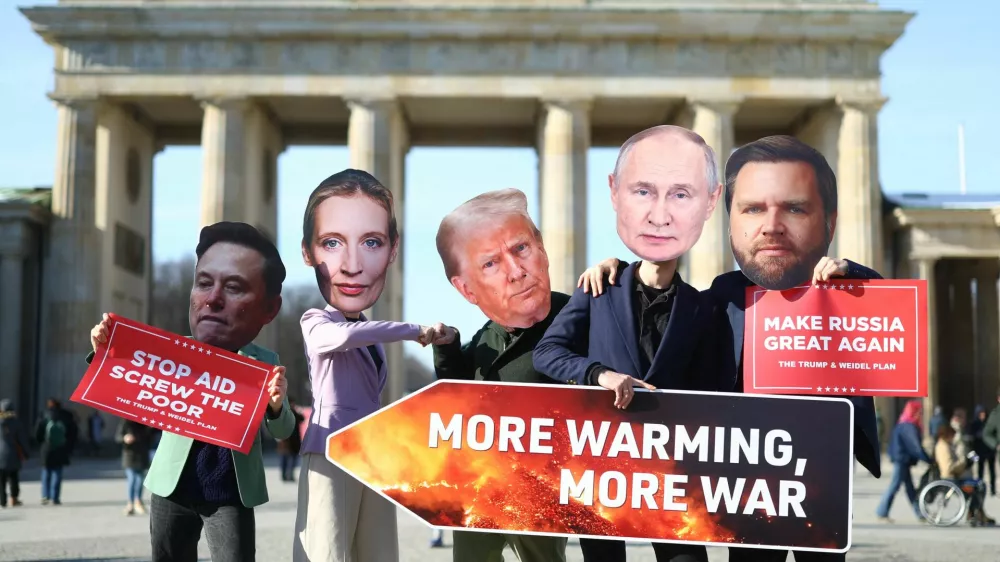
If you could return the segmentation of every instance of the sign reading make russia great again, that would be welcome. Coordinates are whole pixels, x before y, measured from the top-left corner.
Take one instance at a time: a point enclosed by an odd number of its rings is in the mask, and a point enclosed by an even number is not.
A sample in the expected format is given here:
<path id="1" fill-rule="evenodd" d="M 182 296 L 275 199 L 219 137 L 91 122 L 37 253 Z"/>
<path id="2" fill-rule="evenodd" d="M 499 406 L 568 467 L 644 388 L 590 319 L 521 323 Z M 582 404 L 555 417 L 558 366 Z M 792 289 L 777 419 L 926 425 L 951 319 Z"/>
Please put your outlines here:
<path id="1" fill-rule="evenodd" d="M 783 291 L 769 291 L 756 287 L 748 287 L 745 327 L 743 378 L 745 393 L 775 393 L 923 397 L 927 395 L 927 309 L 926 280 L 832 280 L 816 287 L 799 287 Z"/>
<path id="2" fill-rule="evenodd" d="M 86 373 L 72 396 L 73 401 L 165 431 L 248 453 L 251 448 L 267 402 L 266 386 L 272 367 L 264 363 L 112 314 L 107 343 L 99 346 Z"/>

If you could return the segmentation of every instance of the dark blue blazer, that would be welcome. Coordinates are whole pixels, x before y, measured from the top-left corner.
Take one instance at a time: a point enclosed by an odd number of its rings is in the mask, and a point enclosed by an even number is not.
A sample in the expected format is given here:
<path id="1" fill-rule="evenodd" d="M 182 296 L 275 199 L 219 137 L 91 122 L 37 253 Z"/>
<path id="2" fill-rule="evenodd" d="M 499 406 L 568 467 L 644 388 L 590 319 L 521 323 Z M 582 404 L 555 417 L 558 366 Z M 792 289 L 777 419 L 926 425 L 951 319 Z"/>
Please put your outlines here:
<path id="1" fill-rule="evenodd" d="M 746 288 L 755 285 L 740 271 L 733 271 L 717 277 L 710 288 L 705 291 L 722 311 L 728 316 L 728 341 L 732 342 L 732 356 L 725 352 L 727 366 L 720 373 L 721 386 L 718 390 L 724 392 L 742 392 L 742 359 L 746 301 L 745 292 Z M 872 397 L 852 397 L 846 397 L 854 404 L 854 454 L 859 463 L 876 477 L 880 477 L 881 471 L 879 439 L 877 429 L 874 401 Z M 871 269 L 849 261 L 848 273 L 843 279 L 882 279 L 881 275 Z"/>
<path id="2" fill-rule="evenodd" d="M 714 342 L 708 333 L 717 322 L 712 322 L 713 302 L 683 281 L 678 283 L 667 327 L 648 371 L 640 372 L 640 350 L 636 324 L 637 311 L 633 310 L 633 298 L 636 263 L 620 266 L 615 285 L 605 284 L 605 293 L 596 297 L 578 287 L 534 349 L 533 362 L 535 369 L 551 378 L 571 384 L 586 385 L 588 368 L 598 363 L 616 372 L 643 380 L 660 389 L 713 391 L 719 384 L 714 377 L 721 367 L 712 362 L 719 354 L 710 352 Z"/>

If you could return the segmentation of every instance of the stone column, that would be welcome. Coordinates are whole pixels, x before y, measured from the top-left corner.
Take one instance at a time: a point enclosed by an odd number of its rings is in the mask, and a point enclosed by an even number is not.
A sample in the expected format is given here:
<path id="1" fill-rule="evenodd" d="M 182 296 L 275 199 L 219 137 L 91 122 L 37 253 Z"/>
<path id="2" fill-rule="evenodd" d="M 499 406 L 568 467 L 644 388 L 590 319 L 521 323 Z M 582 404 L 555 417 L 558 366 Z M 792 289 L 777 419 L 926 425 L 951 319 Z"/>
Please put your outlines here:
<path id="1" fill-rule="evenodd" d="M 394 210 L 400 235 L 400 239 L 395 262 L 389 268 L 383 293 L 371 310 L 364 312 L 369 319 L 403 321 L 403 280 L 405 193 L 405 158 L 409 148 L 409 140 L 405 117 L 397 101 L 393 99 L 356 98 L 347 101 L 350 112 L 348 139 L 350 155 L 350 167 L 371 173 L 392 192 L 394 200 Z M 385 345 L 388 369 L 388 378 L 382 400 L 385 405 L 406 396 L 408 378 L 405 362 L 403 344 L 399 342 Z"/>
<path id="2" fill-rule="evenodd" d="M 18 220 L 0 224 L 0 303 L 0 308 L 3 312 L 0 316 L 0 396 L 14 399 L 17 406 L 25 412 L 29 411 L 28 405 L 18 403 L 21 396 L 21 384 L 23 379 L 22 362 L 22 328 L 25 324 L 22 304 L 24 300 L 24 265 L 27 233 L 26 225 Z"/>
<path id="3" fill-rule="evenodd" d="M 723 191 L 714 212 L 705 225 L 698 241 L 683 258 L 688 283 L 700 290 L 707 289 L 718 275 L 733 270 L 735 266 L 729 235 L 729 219 L 726 211 Z M 733 118 L 740 105 L 741 99 L 690 100 L 680 119 L 680 126 L 688 128 L 699 134 L 715 151 L 719 182 L 724 184 L 724 166 L 734 147 L 734 129 Z"/>
<path id="4" fill-rule="evenodd" d="M 974 260 L 947 260 L 947 282 L 951 289 L 951 306 L 946 314 L 943 310 L 947 305 L 939 302 L 937 312 L 943 325 L 947 327 L 946 338 L 939 338 L 939 349 L 944 350 L 939 355 L 940 373 L 946 373 L 948 383 L 938 396 L 947 407 L 964 407 L 969 415 L 974 398 L 976 382 L 976 340 L 974 320 L 975 309 L 971 289 L 972 281 L 975 277 Z M 944 277 L 946 272 L 939 272 L 939 276 Z M 939 279 L 939 286 L 945 279 Z"/>
<path id="5" fill-rule="evenodd" d="M 975 402 L 983 405 L 989 410 L 995 402 L 1000 382 L 1000 306 L 997 285 L 1000 274 L 1000 260 L 987 258 L 978 261 L 976 272 L 977 287 L 976 314 L 976 369 L 979 383 L 976 389 Z"/>
<path id="6" fill-rule="evenodd" d="M 837 147 L 837 162 L 830 162 L 838 179 L 838 214 L 835 232 L 838 256 L 847 258 L 879 271 L 883 269 L 882 195 L 879 177 L 878 158 L 877 115 L 886 99 L 850 100 L 838 99 L 841 116 Z"/>
<path id="7" fill-rule="evenodd" d="M 552 290 L 572 294 L 578 277 L 587 268 L 587 156 L 590 145 L 590 100 L 545 100 L 538 128 L 537 148 L 539 157 L 540 229 L 549 261 L 549 270 Z"/>
<path id="8" fill-rule="evenodd" d="M 152 173 L 153 159 L 156 149 L 152 127 L 143 123 L 122 107 L 107 103 L 102 105 L 98 117 L 96 149 L 95 226 L 102 235 L 102 243 L 99 252 L 101 262 L 101 284 L 98 299 L 101 312 L 113 312 L 138 321 L 147 321 L 149 313 L 149 296 L 153 272 L 151 251 L 152 221 Z"/>
<path id="9" fill-rule="evenodd" d="M 202 101 L 204 111 L 201 142 L 203 154 L 201 220 L 202 227 L 222 221 L 243 221 L 246 201 L 245 187 L 247 162 L 245 146 L 247 131 L 246 116 L 251 103 L 245 99 L 214 99 Z"/>
<path id="10" fill-rule="evenodd" d="M 242 158 L 233 158 L 243 162 L 241 189 L 243 194 L 242 204 L 239 208 L 240 220 L 256 227 L 277 245 L 278 204 L 277 185 L 278 159 L 285 146 L 280 127 L 275 117 L 257 104 L 248 104 L 243 112 L 244 144 L 233 148 L 244 151 Z M 278 333 L 282 328 L 277 319 L 262 329 L 254 342 L 270 349 L 276 349 L 278 344 Z M 292 267 L 301 259 L 297 256 L 285 256 L 286 269 Z"/>
<path id="11" fill-rule="evenodd" d="M 90 348 L 88 332 L 100 318 L 97 297 L 101 284 L 101 252 L 94 250 L 101 248 L 100 234 L 95 225 L 96 137 L 98 103 L 96 99 L 82 100 L 57 100 L 58 121 L 55 171 L 52 192 L 52 222 L 49 230 L 48 249 L 44 267 L 41 351 L 39 392 L 41 398 L 55 396 L 66 401 L 76 386 L 85 367 L 83 359 Z"/>
<path id="12" fill-rule="evenodd" d="M 828 104 L 811 111 L 807 118 L 803 120 L 802 124 L 795 132 L 795 136 L 821 153 L 836 174 L 838 165 L 838 148 L 842 119 L 842 112 L 833 104 Z M 836 233 L 828 249 L 828 256 L 841 257 L 837 242 Z"/>
<path id="13" fill-rule="evenodd" d="M 935 273 L 936 259 L 918 259 L 917 264 L 917 278 L 927 281 L 927 292 L 928 312 L 927 316 L 928 336 L 928 345 L 925 357 L 927 364 L 928 382 L 928 394 L 924 401 L 924 427 L 927 427 L 935 405 L 939 403 L 938 368 L 938 359 L 937 354 L 940 329 L 937 312 L 938 306 L 937 297 L 938 293 Z M 887 436 L 895 420 L 883 419 Z"/>

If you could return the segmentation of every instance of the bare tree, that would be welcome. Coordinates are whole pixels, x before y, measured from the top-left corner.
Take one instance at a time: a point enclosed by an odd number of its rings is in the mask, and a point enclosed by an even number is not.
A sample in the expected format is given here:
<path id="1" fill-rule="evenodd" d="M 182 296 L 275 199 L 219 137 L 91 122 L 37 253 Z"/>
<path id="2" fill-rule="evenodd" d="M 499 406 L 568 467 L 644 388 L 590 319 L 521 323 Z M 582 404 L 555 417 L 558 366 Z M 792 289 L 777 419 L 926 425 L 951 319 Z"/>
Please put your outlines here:
<path id="1" fill-rule="evenodd" d="M 190 331 L 188 316 L 191 286 L 194 277 L 195 263 L 194 258 L 184 258 L 177 260 L 160 262 L 155 265 L 153 281 L 152 302 L 150 313 L 150 323 L 154 326 L 181 335 L 188 335 Z"/>
<path id="2" fill-rule="evenodd" d="M 277 351 L 286 369 L 289 386 L 288 393 L 298 404 L 307 405 L 311 402 L 311 389 L 309 385 L 308 366 L 305 353 L 300 320 L 305 311 L 311 308 L 321 308 L 326 305 L 314 286 L 303 285 L 283 286 L 282 293 L 282 306 L 279 315 L 275 320 L 277 327 Z"/>

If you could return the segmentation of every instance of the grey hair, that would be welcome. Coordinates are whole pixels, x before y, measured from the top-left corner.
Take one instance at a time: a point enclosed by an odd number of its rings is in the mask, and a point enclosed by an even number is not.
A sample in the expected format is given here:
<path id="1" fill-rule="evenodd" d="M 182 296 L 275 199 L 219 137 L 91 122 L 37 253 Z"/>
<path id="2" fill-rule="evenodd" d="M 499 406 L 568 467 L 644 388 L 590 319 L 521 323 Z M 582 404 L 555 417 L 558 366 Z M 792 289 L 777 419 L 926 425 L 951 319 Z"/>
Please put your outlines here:
<path id="1" fill-rule="evenodd" d="M 541 233 L 534 224 L 528 212 L 526 195 L 519 190 L 511 188 L 483 193 L 467 201 L 445 216 L 440 225 L 436 238 L 437 249 L 443 263 L 446 276 L 449 280 L 461 273 L 462 257 L 455 241 L 467 241 L 486 225 L 499 223 L 501 218 L 515 216 L 522 217 L 529 225 L 536 240 L 541 241 Z"/>
<path id="2" fill-rule="evenodd" d="M 704 152 L 706 169 L 705 170 L 709 193 L 713 193 L 720 185 L 718 165 L 715 151 L 700 135 L 688 129 L 673 125 L 658 125 L 644 130 L 630 137 L 621 147 L 615 165 L 613 173 L 613 185 L 618 188 L 621 171 L 633 147 L 642 140 L 661 134 L 679 135 L 689 140 L 702 148 Z"/>

